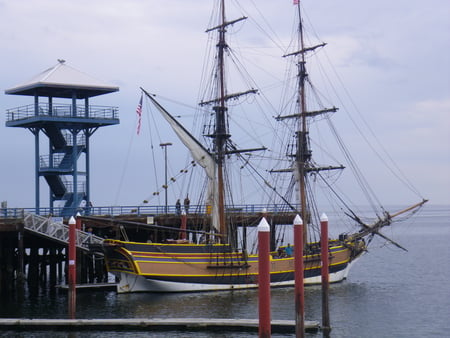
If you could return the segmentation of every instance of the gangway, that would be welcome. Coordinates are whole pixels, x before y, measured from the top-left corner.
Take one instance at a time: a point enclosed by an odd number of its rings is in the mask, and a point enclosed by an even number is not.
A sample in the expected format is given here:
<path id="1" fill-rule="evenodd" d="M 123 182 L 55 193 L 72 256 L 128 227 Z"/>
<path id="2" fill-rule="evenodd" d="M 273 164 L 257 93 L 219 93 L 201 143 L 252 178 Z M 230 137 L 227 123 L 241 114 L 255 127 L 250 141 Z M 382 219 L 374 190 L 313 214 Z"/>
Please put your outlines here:
<path id="1" fill-rule="evenodd" d="M 68 246 L 69 238 L 69 226 L 61 222 L 55 221 L 50 217 L 46 217 L 30 213 L 25 213 L 23 221 L 24 221 L 24 229 L 49 239 Z M 91 246 L 97 246 L 103 244 L 103 238 L 96 236 L 91 233 L 76 229 L 76 247 L 84 251 L 89 252 Z"/>

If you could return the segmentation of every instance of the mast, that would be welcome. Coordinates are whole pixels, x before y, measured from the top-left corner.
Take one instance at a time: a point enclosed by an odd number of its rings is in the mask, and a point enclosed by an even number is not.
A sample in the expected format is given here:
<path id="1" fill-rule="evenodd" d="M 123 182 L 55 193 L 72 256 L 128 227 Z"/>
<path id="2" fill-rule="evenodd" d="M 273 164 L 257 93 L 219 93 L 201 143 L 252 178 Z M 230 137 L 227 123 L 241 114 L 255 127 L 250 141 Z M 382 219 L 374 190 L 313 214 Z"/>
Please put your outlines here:
<path id="1" fill-rule="evenodd" d="M 308 75 L 306 69 L 306 53 L 316 50 L 318 48 L 325 46 L 325 42 L 311 47 L 305 47 L 300 1 L 297 2 L 298 23 L 298 39 L 297 43 L 299 48 L 297 51 L 283 55 L 283 57 L 296 57 L 298 89 L 297 96 L 298 110 L 293 114 L 275 117 L 277 120 L 294 119 L 296 124 L 295 141 L 295 152 L 289 155 L 293 158 L 293 164 L 292 168 L 272 172 L 292 171 L 298 183 L 300 204 L 300 213 L 305 225 L 303 228 L 303 238 L 306 245 L 307 239 L 308 225 L 311 221 L 311 215 L 308 207 L 307 186 L 307 175 L 312 172 L 316 172 L 324 170 L 328 170 L 343 169 L 343 166 L 315 167 L 311 160 L 312 156 L 312 152 L 310 148 L 309 136 L 308 119 L 322 114 L 333 113 L 339 110 L 335 107 L 311 111 L 307 111 L 306 92 L 306 84 Z"/>
<path id="2" fill-rule="evenodd" d="M 298 96 L 300 103 L 300 118 L 298 119 L 297 142 L 297 150 L 295 159 L 298 171 L 300 195 L 301 213 L 301 217 L 303 218 L 305 226 L 303 228 L 303 239 L 306 244 L 307 240 L 307 233 L 309 221 L 309 217 L 307 207 L 306 184 L 306 172 L 305 170 L 307 161 L 311 158 L 311 152 L 307 140 L 306 106 L 305 93 L 305 83 L 307 75 L 305 65 L 305 53 L 301 52 L 299 61 L 298 62 L 298 79 L 299 91 Z M 300 0 L 297 5 L 299 22 L 299 41 L 300 51 L 304 50 L 304 41 L 302 21 Z"/>
<path id="3" fill-rule="evenodd" d="M 220 237 L 223 243 L 228 243 L 230 239 L 228 234 L 229 230 L 226 223 L 225 214 L 225 185 L 224 181 L 225 161 L 226 155 L 233 153 L 242 152 L 242 150 L 237 150 L 227 151 L 227 144 L 228 140 L 231 136 L 228 129 L 227 112 L 228 112 L 227 101 L 248 94 L 257 92 L 257 90 L 253 89 L 238 93 L 232 94 L 227 94 L 226 84 L 225 53 L 229 47 L 226 41 L 226 28 L 230 25 L 246 19 L 246 17 L 242 17 L 231 21 L 226 21 L 225 12 L 225 0 L 220 0 L 220 6 L 219 11 L 220 15 L 219 24 L 212 28 L 207 29 L 206 33 L 217 29 L 218 33 L 218 40 L 216 45 L 217 53 L 216 86 L 217 96 L 208 101 L 201 101 L 200 106 L 213 104 L 212 111 L 213 109 L 215 120 L 215 127 L 213 133 L 205 136 L 213 138 L 213 152 L 217 167 L 217 201 L 218 217 Z M 260 149 L 252 149 L 251 151 L 256 150 Z"/>
<path id="4" fill-rule="evenodd" d="M 227 110 L 225 98 L 225 77 L 224 52 L 227 47 L 225 39 L 226 26 L 225 25 L 225 1 L 221 0 L 220 8 L 221 16 L 221 21 L 219 31 L 219 40 L 217 45 L 218 51 L 218 73 L 219 101 L 219 105 L 213 107 L 216 117 L 216 123 L 214 145 L 216 156 L 217 165 L 218 189 L 219 229 L 223 239 L 226 243 L 228 230 L 225 221 L 225 203 L 223 170 L 225 146 L 226 141 L 230 136 L 227 131 L 227 128 L 225 116 Z"/>

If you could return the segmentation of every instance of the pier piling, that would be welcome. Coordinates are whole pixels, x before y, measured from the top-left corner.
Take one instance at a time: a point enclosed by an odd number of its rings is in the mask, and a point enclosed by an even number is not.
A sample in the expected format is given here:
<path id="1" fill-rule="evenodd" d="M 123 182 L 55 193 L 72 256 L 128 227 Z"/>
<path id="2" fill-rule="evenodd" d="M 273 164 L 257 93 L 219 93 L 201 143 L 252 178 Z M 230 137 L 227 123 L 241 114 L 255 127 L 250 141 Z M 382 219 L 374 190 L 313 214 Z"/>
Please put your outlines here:
<path id="1" fill-rule="evenodd" d="M 322 214 L 320 221 L 321 227 L 321 254 L 322 266 L 321 270 L 322 286 L 322 328 L 324 337 L 328 337 L 331 330 L 329 312 L 329 259 L 328 236 L 328 218 L 326 214 Z"/>
<path id="2" fill-rule="evenodd" d="M 265 218 L 263 218 L 258 226 L 258 269 L 259 273 L 258 275 L 259 317 L 259 338 L 270 338 L 271 334 L 271 323 L 270 290 L 270 227 Z"/>
<path id="3" fill-rule="evenodd" d="M 303 338 L 305 333 L 304 306 L 304 275 L 303 246 L 304 248 L 303 240 L 303 221 L 299 215 L 297 215 L 294 220 L 294 244 L 295 284 L 295 305 L 296 315 L 295 319 L 296 327 L 296 338 Z"/>
<path id="4" fill-rule="evenodd" d="M 69 221 L 69 260 L 68 264 L 69 264 L 68 270 L 69 276 L 69 300 L 68 304 L 69 308 L 69 319 L 75 319 L 76 303 L 76 229 L 76 221 L 72 216 Z"/>

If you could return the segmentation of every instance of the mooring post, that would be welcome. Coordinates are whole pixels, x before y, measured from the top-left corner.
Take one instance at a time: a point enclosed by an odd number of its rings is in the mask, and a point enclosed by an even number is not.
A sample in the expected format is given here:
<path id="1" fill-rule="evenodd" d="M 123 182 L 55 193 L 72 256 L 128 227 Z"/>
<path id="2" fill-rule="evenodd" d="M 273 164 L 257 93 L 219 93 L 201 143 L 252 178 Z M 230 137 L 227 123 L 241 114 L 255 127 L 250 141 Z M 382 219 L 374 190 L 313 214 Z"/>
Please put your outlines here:
<path id="1" fill-rule="evenodd" d="M 181 231 L 180 234 L 180 239 L 182 240 L 186 240 L 186 236 L 187 222 L 187 216 L 185 211 L 183 210 L 181 213 L 181 224 L 180 229 L 184 231 Z"/>
<path id="2" fill-rule="evenodd" d="M 329 259 L 328 236 L 328 219 L 327 214 L 323 213 L 320 220 L 321 228 L 321 257 L 322 265 L 321 270 L 322 292 L 322 325 L 323 333 L 324 337 L 328 337 L 331 330 L 329 312 Z"/>
<path id="3" fill-rule="evenodd" d="M 76 215 L 76 229 L 78 230 L 82 230 L 81 214 L 78 212 Z"/>
<path id="4" fill-rule="evenodd" d="M 303 338 L 305 333 L 304 318 L 304 275 L 303 244 L 303 221 L 298 214 L 294 219 L 294 262 L 295 266 L 294 270 L 295 278 L 295 308 L 296 312 L 295 321 L 296 326 L 295 329 L 297 338 Z"/>
<path id="5" fill-rule="evenodd" d="M 68 269 L 69 279 L 68 277 L 69 285 L 69 294 L 68 292 L 69 300 L 69 315 L 70 319 L 75 319 L 76 299 L 76 222 L 73 216 L 69 220 L 69 245 L 68 252 L 69 250 L 68 265 Z"/>
<path id="6" fill-rule="evenodd" d="M 259 338 L 269 338 L 271 335 L 271 319 L 270 296 L 270 227 L 265 218 L 263 217 L 257 228 L 258 232 L 258 287 L 259 309 Z"/>
<path id="7" fill-rule="evenodd" d="M 75 248 L 76 256 L 76 281 L 79 283 L 85 282 L 87 281 L 86 264 L 86 258 L 81 250 L 76 249 Z M 75 229 L 76 227 L 75 234 L 75 247 L 77 246 L 78 238 L 79 240 L 78 233 L 82 230 L 82 226 L 81 215 L 78 211 L 75 217 Z M 85 230 L 87 229 L 83 229 L 83 231 Z M 90 245 L 90 241 L 89 239 L 89 243 Z"/>

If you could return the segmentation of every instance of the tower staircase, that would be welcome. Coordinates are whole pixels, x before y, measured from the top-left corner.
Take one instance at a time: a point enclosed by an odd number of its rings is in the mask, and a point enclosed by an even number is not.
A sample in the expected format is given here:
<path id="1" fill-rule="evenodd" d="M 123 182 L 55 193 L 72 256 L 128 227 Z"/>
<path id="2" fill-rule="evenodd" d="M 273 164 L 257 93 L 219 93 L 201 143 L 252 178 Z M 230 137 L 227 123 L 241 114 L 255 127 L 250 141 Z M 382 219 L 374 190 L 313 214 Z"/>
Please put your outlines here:
<path id="1" fill-rule="evenodd" d="M 44 155 L 40 156 L 39 176 L 43 176 L 48 184 L 52 195 L 52 200 L 59 200 L 64 202 L 61 216 L 69 216 L 74 215 L 81 201 L 87 199 L 86 194 L 86 190 L 83 183 L 79 184 L 75 192 L 72 182 L 68 181 L 66 176 L 75 174 L 75 164 L 83 152 L 86 152 L 86 139 L 84 135 L 80 135 L 75 138 L 75 147 L 72 135 L 68 130 L 62 130 L 53 125 L 49 125 L 44 128 L 44 132 L 47 136 L 51 146 L 49 155 Z M 77 171 L 76 175 L 83 175 L 84 173 Z"/>
<path id="2" fill-rule="evenodd" d="M 79 211 L 83 200 L 89 205 L 91 201 L 90 184 L 90 138 L 98 128 L 119 124 L 117 107 L 90 105 L 90 98 L 118 91 L 119 88 L 94 78 L 66 64 L 64 60 L 59 59 L 57 64 L 27 81 L 5 91 L 6 94 L 33 97 L 34 103 L 7 110 L 7 117 L 6 126 L 24 128 L 30 130 L 34 136 L 35 152 L 35 213 L 39 215 L 41 201 L 40 180 L 43 176 L 49 187 L 49 202 L 50 212 L 54 213 L 55 207 L 63 211 L 58 215 L 66 218 L 74 215 Z M 42 155 L 42 149 L 48 149 L 47 155 Z M 48 138 L 39 139 L 42 133 Z M 43 146 L 48 141 L 48 147 Z"/>

